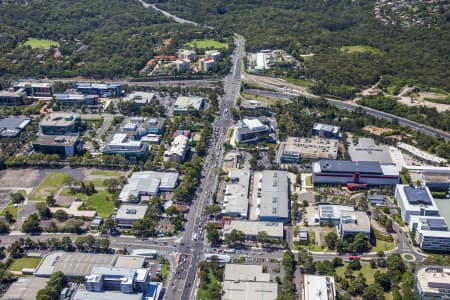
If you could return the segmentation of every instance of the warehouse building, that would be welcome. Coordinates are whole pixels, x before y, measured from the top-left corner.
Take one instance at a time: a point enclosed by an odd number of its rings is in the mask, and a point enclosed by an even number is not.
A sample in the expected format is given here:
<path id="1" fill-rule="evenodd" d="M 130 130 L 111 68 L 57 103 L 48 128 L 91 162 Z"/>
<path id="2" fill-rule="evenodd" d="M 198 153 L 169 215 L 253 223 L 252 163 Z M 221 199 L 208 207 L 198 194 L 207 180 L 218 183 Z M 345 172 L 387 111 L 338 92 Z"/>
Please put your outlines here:
<path id="1" fill-rule="evenodd" d="M 402 220 L 406 223 L 410 223 L 410 216 L 416 215 L 417 216 L 440 216 L 439 209 L 436 204 L 431 194 L 431 193 L 427 187 L 413 187 L 406 185 L 400 185 L 400 184 L 396 186 L 395 195 L 396 200 L 399 207 L 401 211 Z"/>
<path id="2" fill-rule="evenodd" d="M 414 215 L 410 217 L 410 231 L 414 234 L 414 238 L 417 244 L 421 249 L 425 251 L 445 253 L 450 253 L 450 232 L 447 224 L 445 218 L 441 217 L 421 216 L 414 216 Z"/>
<path id="3" fill-rule="evenodd" d="M 339 146 L 339 141 L 335 139 L 330 139 L 315 137 L 310 138 L 304 137 L 289 137 L 284 141 L 280 143 L 279 150 L 279 159 L 280 163 L 299 163 L 301 159 L 336 159 L 338 154 Z"/>
<path id="4" fill-rule="evenodd" d="M 416 299 L 421 300 L 434 300 L 438 299 L 445 300 L 450 299 L 450 267 L 444 266 L 423 266 L 416 271 L 416 277 L 414 289 L 415 291 Z"/>
<path id="5" fill-rule="evenodd" d="M 369 161 L 355 161 L 332 160 L 321 160 L 313 164 L 312 180 L 314 185 L 327 184 L 365 184 L 370 186 L 373 185 L 394 185 L 399 183 L 399 173 L 395 165 L 387 165 Z"/>
<path id="6" fill-rule="evenodd" d="M 124 187 L 119 195 L 119 200 L 123 202 L 129 202 L 130 196 L 137 202 L 141 201 L 143 197 L 154 196 L 158 195 L 162 192 L 168 192 L 173 191 L 176 187 L 178 183 L 178 179 L 179 175 L 178 172 L 165 172 L 147 171 L 142 172 L 134 172 Z"/>
<path id="7" fill-rule="evenodd" d="M 256 209 L 259 221 L 280 222 L 289 222 L 290 218 L 289 184 L 286 171 L 270 170 L 265 170 L 260 173 L 260 179 L 255 179 L 254 184 L 258 184 L 257 204 L 258 206 Z"/>
<path id="8" fill-rule="evenodd" d="M 228 184 L 226 185 L 223 203 L 223 209 L 222 213 L 229 216 L 243 218 L 247 219 L 248 213 L 249 200 L 250 174 L 250 170 L 235 169 L 230 171 L 228 176 L 229 178 Z"/>

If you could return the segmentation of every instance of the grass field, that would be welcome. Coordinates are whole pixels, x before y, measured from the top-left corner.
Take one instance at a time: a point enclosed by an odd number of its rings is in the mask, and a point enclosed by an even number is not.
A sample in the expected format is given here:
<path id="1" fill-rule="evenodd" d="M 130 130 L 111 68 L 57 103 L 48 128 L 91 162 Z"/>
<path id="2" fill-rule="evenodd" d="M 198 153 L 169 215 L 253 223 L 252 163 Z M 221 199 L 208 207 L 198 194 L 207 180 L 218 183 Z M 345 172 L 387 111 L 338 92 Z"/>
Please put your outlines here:
<path id="1" fill-rule="evenodd" d="M 11 271 L 22 271 L 22 269 L 27 268 L 36 268 L 41 260 L 41 258 L 35 257 L 22 257 L 24 258 L 15 259 L 9 269 Z"/>
<path id="2" fill-rule="evenodd" d="M 14 203 L 10 202 L 9 202 L 7 206 L 0 212 L 0 216 L 4 216 L 6 212 L 7 211 L 9 211 L 13 216 L 15 221 L 16 220 L 17 220 L 18 207 L 14 207 Z"/>
<path id="3" fill-rule="evenodd" d="M 384 251 L 391 250 L 394 248 L 395 244 L 392 242 L 388 242 L 376 239 L 376 246 L 372 247 L 373 248 L 369 251 L 373 252 Z"/>
<path id="4" fill-rule="evenodd" d="M 59 42 L 50 40 L 39 39 L 29 38 L 26 42 L 21 45 L 24 46 L 29 46 L 34 49 L 47 49 L 53 46 L 55 47 L 59 47 L 60 46 Z"/>
<path id="5" fill-rule="evenodd" d="M 34 201 L 45 201 L 46 197 L 52 193 L 56 193 L 61 186 L 62 186 L 64 181 L 69 175 L 65 173 L 50 173 L 43 179 L 39 185 L 31 194 L 29 198 L 29 200 Z"/>
<path id="6" fill-rule="evenodd" d="M 368 263 L 365 263 L 361 262 L 361 269 L 357 271 L 353 271 L 353 276 L 357 276 L 358 273 L 362 273 L 367 282 L 367 284 L 370 284 L 374 282 L 374 273 L 378 270 L 381 272 L 385 272 L 384 271 L 383 269 L 372 269 Z M 346 261 L 343 266 L 336 268 L 336 274 L 342 277 L 344 274 L 348 264 Z"/>
<path id="7" fill-rule="evenodd" d="M 214 40 L 206 39 L 204 40 L 194 40 L 186 44 L 186 46 L 201 49 L 206 49 L 211 48 L 218 49 L 227 48 L 228 46 L 228 44 L 226 43 L 222 43 Z"/>
<path id="8" fill-rule="evenodd" d="M 70 189 L 64 189 L 61 193 L 62 196 L 71 196 L 76 197 L 83 201 L 86 207 L 96 210 L 98 216 L 106 218 L 110 216 L 114 209 L 114 202 L 111 200 L 107 200 L 108 198 L 111 199 L 111 194 L 104 190 L 98 190 L 95 194 L 88 196 L 82 193 L 78 193 L 74 195 L 70 194 Z"/>
<path id="9" fill-rule="evenodd" d="M 92 176 L 99 176 L 112 177 L 116 177 L 121 175 L 121 172 L 117 171 L 105 170 L 93 169 L 95 170 L 91 170 L 89 174 Z"/>
<path id="10" fill-rule="evenodd" d="M 355 45 L 353 46 L 344 46 L 340 48 L 340 51 L 346 53 L 360 53 L 369 52 L 373 54 L 381 54 L 381 51 L 378 49 L 370 46 L 362 45 Z"/>
<path id="11" fill-rule="evenodd" d="M 285 78 L 286 81 L 293 84 L 304 87 L 309 88 L 314 86 L 314 82 L 296 78 Z"/>

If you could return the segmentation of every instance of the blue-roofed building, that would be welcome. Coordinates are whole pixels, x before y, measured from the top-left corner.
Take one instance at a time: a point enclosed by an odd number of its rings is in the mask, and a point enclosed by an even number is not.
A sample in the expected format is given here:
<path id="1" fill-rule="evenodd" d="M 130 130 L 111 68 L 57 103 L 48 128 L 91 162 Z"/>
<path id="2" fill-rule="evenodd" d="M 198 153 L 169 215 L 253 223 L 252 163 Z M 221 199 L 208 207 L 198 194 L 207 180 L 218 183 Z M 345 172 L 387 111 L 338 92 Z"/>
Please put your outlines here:
<path id="1" fill-rule="evenodd" d="M 54 95 L 54 99 L 56 104 L 69 106 L 78 105 L 98 105 L 99 103 L 99 96 L 97 95 L 90 95 L 71 93 L 63 93 L 61 94 L 56 94 Z"/>
<path id="2" fill-rule="evenodd" d="M 445 253 L 450 253 L 450 232 L 447 224 L 445 218 L 441 217 L 421 216 L 414 216 L 414 215 L 410 217 L 410 229 L 414 236 L 415 240 L 417 244 L 422 250 L 427 251 Z"/>
<path id="3" fill-rule="evenodd" d="M 351 183 L 373 185 L 393 185 L 399 183 L 399 172 L 395 165 L 385 164 L 380 164 L 379 162 L 367 161 L 329 160 L 321 160 L 313 164 L 312 180 L 314 185 L 327 184 L 344 184 Z"/>
<path id="4" fill-rule="evenodd" d="M 369 204 L 378 205 L 384 205 L 385 201 L 385 196 L 381 195 L 370 195 L 367 197 Z"/>
<path id="5" fill-rule="evenodd" d="M 75 84 L 75 88 L 77 92 L 87 95 L 97 95 L 101 97 L 118 97 L 122 96 L 122 88 L 121 84 L 117 83 L 104 83 L 106 84 L 100 83 L 81 82 Z"/>
<path id="6" fill-rule="evenodd" d="M 417 216 L 440 216 L 438 208 L 431 194 L 431 193 L 427 187 L 413 187 L 406 185 L 400 185 L 400 184 L 396 186 L 395 197 L 398 205 L 401 210 L 401 216 L 405 223 L 410 223 L 410 216 L 416 215 Z"/>

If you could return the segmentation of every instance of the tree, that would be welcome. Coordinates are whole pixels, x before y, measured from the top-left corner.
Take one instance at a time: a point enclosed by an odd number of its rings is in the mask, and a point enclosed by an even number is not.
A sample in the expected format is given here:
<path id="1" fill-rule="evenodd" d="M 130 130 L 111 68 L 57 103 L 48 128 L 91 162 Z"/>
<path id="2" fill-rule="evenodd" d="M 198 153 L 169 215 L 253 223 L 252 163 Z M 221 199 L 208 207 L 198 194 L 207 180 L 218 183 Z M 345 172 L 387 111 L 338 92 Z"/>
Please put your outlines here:
<path id="1" fill-rule="evenodd" d="M 333 250 L 334 249 L 335 249 L 337 241 L 338 241 L 338 237 L 336 233 L 334 232 L 329 232 L 324 238 L 327 245 L 329 249 Z"/>
<path id="2" fill-rule="evenodd" d="M 362 233 L 357 233 L 359 234 L 356 234 L 352 243 L 352 247 L 353 251 L 359 253 L 363 253 L 368 251 L 368 246 L 367 241 L 365 237 Z"/>
<path id="3" fill-rule="evenodd" d="M 0 234 L 8 233 L 9 231 L 9 225 L 6 223 L 2 221 L 0 221 Z"/>
<path id="4" fill-rule="evenodd" d="M 66 251 L 72 251 L 73 249 L 73 244 L 71 238 L 68 236 L 64 236 L 61 241 L 61 247 Z"/>
<path id="5" fill-rule="evenodd" d="M 225 234 L 225 243 L 226 243 L 230 246 L 237 244 L 241 244 L 243 243 L 245 239 L 245 235 L 242 231 L 234 229 L 230 232 L 231 233 Z"/>
<path id="6" fill-rule="evenodd" d="M 212 245 L 217 244 L 219 243 L 220 239 L 220 234 L 218 230 L 214 225 L 214 223 L 208 223 L 205 228 L 207 235 L 206 235 L 208 240 Z"/>
<path id="7" fill-rule="evenodd" d="M 25 198 L 21 192 L 15 192 L 10 194 L 11 198 L 11 200 L 14 204 L 18 204 L 24 201 L 25 199 Z"/>
<path id="8" fill-rule="evenodd" d="M 401 272 L 402 273 L 404 273 L 406 268 L 400 255 L 396 253 L 389 256 L 386 261 L 388 269 L 392 271 L 397 270 Z"/>
<path id="9" fill-rule="evenodd" d="M 366 280 L 362 274 L 360 272 L 357 277 L 353 280 L 350 281 L 348 290 L 350 294 L 354 296 L 359 295 L 361 295 L 364 291 L 367 285 L 366 284 Z"/>
<path id="10" fill-rule="evenodd" d="M 361 265 L 359 259 L 354 259 L 350 261 L 348 265 L 348 268 L 352 270 L 359 270 L 361 269 Z"/>
<path id="11" fill-rule="evenodd" d="M 53 217 L 60 221 L 64 221 L 67 220 L 68 216 L 66 212 L 67 211 L 61 210 L 63 209 L 58 209 L 54 214 L 53 212 Z"/>
<path id="12" fill-rule="evenodd" d="M 34 213 L 35 214 L 32 214 L 26 219 L 22 225 L 22 230 L 24 233 L 35 234 L 39 234 L 42 232 L 42 228 L 40 227 L 39 220 L 40 222 L 38 215 Z"/>
<path id="13" fill-rule="evenodd" d="M 14 216 L 13 216 L 9 210 L 6 210 L 4 216 L 6 221 L 10 224 L 15 222 Z"/>
<path id="14" fill-rule="evenodd" d="M 381 271 L 376 271 L 374 274 L 374 282 L 383 288 L 384 292 L 389 292 L 391 288 L 391 283 L 390 279 L 386 276 L 386 274 L 379 272 Z"/>
<path id="15" fill-rule="evenodd" d="M 45 219 L 43 220 L 51 218 L 52 215 L 49 209 L 46 204 L 47 203 L 41 202 L 40 202 L 36 204 L 36 208 L 38 211 L 40 218 Z"/>
<path id="16" fill-rule="evenodd" d="M 51 194 L 47 196 L 46 200 L 46 204 L 51 207 L 54 206 L 55 206 L 56 202 L 56 198 L 55 200 L 54 195 L 52 192 Z"/>
<path id="17" fill-rule="evenodd" d="M 206 215 L 213 216 L 215 217 L 222 212 L 222 207 L 216 204 L 212 204 L 204 207 L 204 211 Z"/>
<path id="18" fill-rule="evenodd" d="M 67 280 L 62 272 L 58 271 L 59 272 L 54 273 L 51 275 L 49 280 L 44 288 L 38 291 L 36 298 L 38 300 L 56 300 L 60 298 L 60 294 L 62 289 L 63 289 L 66 284 Z"/>
<path id="19" fill-rule="evenodd" d="M 376 283 L 375 283 L 366 287 L 362 296 L 364 300 L 383 300 L 385 299 L 384 295 L 383 288 Z"/>

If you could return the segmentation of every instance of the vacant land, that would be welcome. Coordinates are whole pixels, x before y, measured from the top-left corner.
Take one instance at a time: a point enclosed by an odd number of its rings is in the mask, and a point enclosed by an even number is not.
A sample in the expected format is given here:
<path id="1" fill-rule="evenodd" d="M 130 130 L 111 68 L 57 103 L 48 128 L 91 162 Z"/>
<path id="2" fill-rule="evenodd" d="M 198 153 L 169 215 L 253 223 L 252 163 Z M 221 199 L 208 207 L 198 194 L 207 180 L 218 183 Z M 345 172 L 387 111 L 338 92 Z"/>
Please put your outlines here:
<path id="1" fill-rule="evenodd" d="M 206 49 L 210 48 L 217 49 L 228 48 L 228 44 L 226 43 L 219 42 L 214 40 L 206 39 L 202 40 L 194 40 L 186 44 L 186 46 L 192 47 L 200 49 Z"/>
<path id="2" fill-rule="evenodd" d="M 118 171 L 104 170 L 95 169 L 91 171 L 90 171 L 89 175 L 94 176 L 115 177 L 122 175 L 120 174 L 122 173 Z"/>
<path id="3" fill-rule="evenodd" d="M 378 49 L 370 46 L 362 45 L 355 45 L 353 46 L 344 46 L 340 48 L 340 51 L 346 53 L 360 53 L 369 52 L 372 54 L 381 54 L 381 51 Z"/>
<path id="4" fill-rule="evenodd" d="M 11 271 L 22 271 L 22 269 L 27 268 L 36 268 L 41 260 L 41 258 L 37 257 L 25 257 L 17 259 L 16 258 L 12 264 L 9 269 Z"/>
<path id="5" fill-rule="evenodd" d="M 85 194 L 81 193 L 74 194 L 74 195 L 70 194 L 69 189 L 65 189 L 61 192 L 61 196 L 70 196 L 75 197 L 83 201 L 83 205 L 84 209 L 91 210 L 89 209 L 96 210 L 97 214 L 101 217 L 107 218 L 111 215 L 114 209 L 114 203 L 111 198 L 111 194 L 104 190 L 100 190 L 93 194 L 89 196 Z"/>
<path id="6" fill-rule="evenodd" d="M 14 204 L 13 202 L 9 202 L 7 206 L 0 212 L 0 216 L 4 216 L 7 211 L 13 216 L 14 220 L 18 220 L 17 219 L 18 208 L 14 206 Z"/>
<path id="7" fill-rule="evenodd" d="M 39 185 L 32 193 L 29 198 L 29 200 L 34 201 L 45 201 L 46 197 L 51 194 L 57 193 L 55 192 L 62 186 L 64 181 L 69 175 L 65 173 L 50 173 L 45 177 Z"/>
<path id="8" fill-rule="evenodd" d="M 47 49 L 53 46 L 54 47 L 58 47 L 60 46 L 59 42 L 50 40 L 43 39 L 39 39 L 29 38 L 26 42 L 21 45 L 24 46 L 29 46 L 34 49 Z"/>

